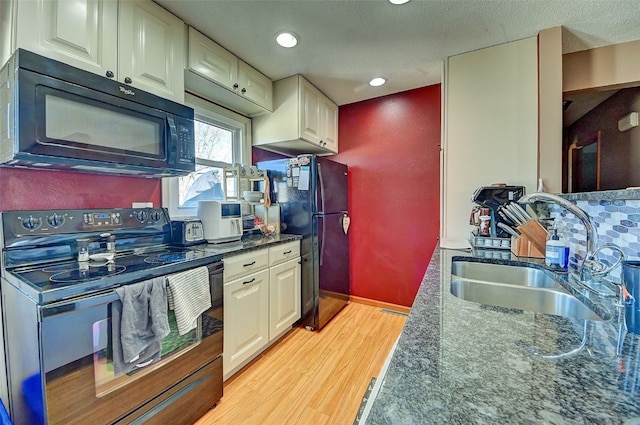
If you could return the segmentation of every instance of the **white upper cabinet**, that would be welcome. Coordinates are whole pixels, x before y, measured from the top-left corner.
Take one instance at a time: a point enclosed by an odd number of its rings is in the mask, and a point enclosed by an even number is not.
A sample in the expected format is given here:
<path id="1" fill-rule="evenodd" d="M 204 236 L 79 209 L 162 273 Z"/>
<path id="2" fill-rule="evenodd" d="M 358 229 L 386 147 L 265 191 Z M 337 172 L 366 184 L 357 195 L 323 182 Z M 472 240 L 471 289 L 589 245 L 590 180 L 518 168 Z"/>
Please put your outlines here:
<path id="1" fill-rule="evenodd" d="M 113 73 L 117 72 L 117 34 L 118 2 L 113 0 L 33 1 L 17 1 L 13 0 L 13 24 L 17 25 L 11 51 L 22 48 L 68 64 L 87 71 L 105 76 L 109 71 Z"/>
<path id="2" fill-rule="evenodd" d="M 274 111 L 271 115 L 256 117 L 253 121 L 253 144 L 265 149 L 289 155 L 303 153 L 332 154 L 338 152 L 338 107 L 329 99 L 300 75 L 296 75 L 274 82 Z"/>
<path id="3" fill-rule="evenodd" d="M 320 122 L 323 127 L 322 133 L 322 138 L 325 148 L 330 151 L 336 153 L 338 152 L 338 107 L 327 98 L 323 98 L 320 107 L 321 118 Z"/>
<path id="4" fill-rule="evenodd" d="M 272 111 L 273 95 L 273 85 L 271 80 L 204 35 L 193 28 L 189 28 L 189 46 L 188 69 L 192 73 L 187 73 L 186 82 L 187 87 L 216 101 L 237 111 L 251 116 Z"/>
<path id="5" fill-rule="evenodd" d="M 242 61 L 238 59 L 238 82 L 239 86 L 237 89 L 242 97 L 250 100 L 268 111 L 272 111 L 273 107 L 273 82 L 258 71 Z"/>
<path id="6" fill-rule="evenodd" d="M 189 69 L 205 77 L 230 90 L 234 91 L 238 86 L 237 76 L 238 72 L 238 58 L 234 55 L 205 36 L 191 27 L 189 27 L 189 50 L 188 57 Z"/>
<path id="7" fill-rule="evenodd" d="M 18 1 L 14 0 L 9 8 L 6 3 L 1 12 L 11 15 L 11 22 L 15 30 L 11 32 L 4 31 L 2 36 L 14 34 L 7 55 L 20 47 L 87 71 L 107 77 L 178 102 L 184 103 L 184 23 L 178 18 L 149 0 L 76 0 Z"/>
<path id="8" fill-rule="evenodd" d="M 148 0 L 126 0 L 120 2 L 119 23 L 119 59 L 118 80 L 166 98 L 170 98 L 180 103 L 184 103 L 184 40 L 185 32 L 184 23 L 174 15 Z M 131 83 L 127 82 L 127 78 L 132 79 Z"/>

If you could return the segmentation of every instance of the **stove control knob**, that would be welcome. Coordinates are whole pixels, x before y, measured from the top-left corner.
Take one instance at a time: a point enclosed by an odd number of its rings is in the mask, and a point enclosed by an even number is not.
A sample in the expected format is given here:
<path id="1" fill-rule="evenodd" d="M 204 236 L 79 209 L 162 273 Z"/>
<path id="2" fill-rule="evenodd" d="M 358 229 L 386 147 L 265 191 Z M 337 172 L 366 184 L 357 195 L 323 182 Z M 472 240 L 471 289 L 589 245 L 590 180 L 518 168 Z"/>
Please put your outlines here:
<path id="1" fill-rule="evenodd" d="M 158 222 L 161 218 L 161 214 L 157 211 L 152 211 L 150 215 L 152 221 L 154 222 Z"/>
<path id="2" fill-rule="evenodd" d="M 64 217 L 56 213 L 54 213 L 54 214 L 48 217 L 47 220 L 48 224 L 53 227 L 58 227 L 62 225 L 64 223 L 65 219 Z"/>
<path id="3" fill-rule="evenodd" d="M 29 217 L 22 220 L 22 223 L 23 227 L 29 230 L 34 230 L 40 227 L 42 223 L 41 219 L 39 218 L 34 218 L 33 216 L 29 216 Z"/>
<path id="4" fill-rule="evenodd" d="M 148 216 L 148 214 L 146 211 L 142 210 L 141 211 L 137 211 L 135 214 L 137 219 L 142 223 L 143 223 L 147 220 Z"/>

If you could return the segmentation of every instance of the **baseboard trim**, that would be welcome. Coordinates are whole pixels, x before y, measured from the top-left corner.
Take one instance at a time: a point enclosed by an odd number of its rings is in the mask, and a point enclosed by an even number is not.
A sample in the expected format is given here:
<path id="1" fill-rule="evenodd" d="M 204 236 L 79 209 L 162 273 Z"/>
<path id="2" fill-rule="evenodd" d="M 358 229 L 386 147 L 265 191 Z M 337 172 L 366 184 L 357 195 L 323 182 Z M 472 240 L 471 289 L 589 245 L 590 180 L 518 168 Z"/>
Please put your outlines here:
<path id="1" fill-rule="evenodd" d="M 355 296 L 351 295 L 350 298 L 350 302 L 358 303 L 386 309 L 403 313 L 408 314 L 411 309 L 410 307 L 389 303 L 371 299 L 360 297 Z"/>

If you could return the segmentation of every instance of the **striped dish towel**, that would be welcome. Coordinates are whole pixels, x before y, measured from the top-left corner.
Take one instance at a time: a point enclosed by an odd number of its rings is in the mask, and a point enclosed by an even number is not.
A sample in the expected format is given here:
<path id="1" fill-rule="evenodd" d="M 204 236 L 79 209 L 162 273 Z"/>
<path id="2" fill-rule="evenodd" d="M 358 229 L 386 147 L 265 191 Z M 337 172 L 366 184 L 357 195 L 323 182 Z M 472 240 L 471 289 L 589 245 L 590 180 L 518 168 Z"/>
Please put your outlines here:
<path id="1" fill-rule="evenodd" d="M 183 335 L 196 327 L 197 323 L 197 318 L 205 311 L 211 307 L 211 299 L 209 281 L 209 275 L 207 267 L 203 266 L 198 268 L 167 276 L 168 289 L 167 293 L 170 308 L 174 309 L 179 334 Z"/>

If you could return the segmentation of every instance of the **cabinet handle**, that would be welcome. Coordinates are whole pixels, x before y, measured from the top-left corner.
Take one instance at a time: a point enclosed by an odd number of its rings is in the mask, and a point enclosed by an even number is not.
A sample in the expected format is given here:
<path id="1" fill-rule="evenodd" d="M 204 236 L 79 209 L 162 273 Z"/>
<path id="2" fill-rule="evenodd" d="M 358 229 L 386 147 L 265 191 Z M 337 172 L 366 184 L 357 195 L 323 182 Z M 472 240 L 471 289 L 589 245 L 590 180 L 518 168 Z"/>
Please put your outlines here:
<path id="1" fill-rule="evenodd" d="M 289 251 L 283 252 L 283 255 L 287 255 L 292 253 L 292 250 L 287 250 Z"/>
<path id="2" fill-rule="evenodd" d="M 106 77 L 111 78 L 115 77 L 114 76 L 114 73 L 112 71 L 108 70 L 107 69 L 106 76 Z"/>
<path id="3" fill-rule="evenodd" d="M 243 88 L 241 91 L 242 94 L 245 94 L 246 92 L 246 88 Z"/>
<path id="4" fill-rule="evenodd" d="M 237 89 L 239 86 L 236 82 L 233 86 L 234 89 Z"/>
<path id="5" fill-rule="evenodd" d="M 255 265 L 256 261 L 254 260 L 253 262 L 246 264 L 243 265 L 243 267 L 248 267 L 254 265 Z"/>
<path id="6" fill-rule="evenodd" d="M 251 280 L 243 282 L 243 285 L 249 284 L 254 282 L 257 279 L 253 278 Z"/>
<path id="7" fill-rule="evenodd" d="M 132 79 L 130 77 L 126 77 L 124 80 L 124 81 L 126 84 L 130 84 L 132 83 Z"/>

